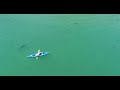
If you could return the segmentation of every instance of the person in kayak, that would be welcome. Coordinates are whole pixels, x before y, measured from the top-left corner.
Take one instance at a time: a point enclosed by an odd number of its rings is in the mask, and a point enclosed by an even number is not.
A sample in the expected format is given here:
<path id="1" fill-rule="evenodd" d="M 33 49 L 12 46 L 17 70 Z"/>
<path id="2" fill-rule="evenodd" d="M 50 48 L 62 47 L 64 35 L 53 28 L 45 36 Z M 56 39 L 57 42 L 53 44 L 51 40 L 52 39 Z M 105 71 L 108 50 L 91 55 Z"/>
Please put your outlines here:
<path id="1" fill-rule="evenodd" d="M 36 58 L 36 60 L 38 60 L 38 56 L 41 54 L 40 50 L 37 51 L 39 52 L 35 54 Z"/>

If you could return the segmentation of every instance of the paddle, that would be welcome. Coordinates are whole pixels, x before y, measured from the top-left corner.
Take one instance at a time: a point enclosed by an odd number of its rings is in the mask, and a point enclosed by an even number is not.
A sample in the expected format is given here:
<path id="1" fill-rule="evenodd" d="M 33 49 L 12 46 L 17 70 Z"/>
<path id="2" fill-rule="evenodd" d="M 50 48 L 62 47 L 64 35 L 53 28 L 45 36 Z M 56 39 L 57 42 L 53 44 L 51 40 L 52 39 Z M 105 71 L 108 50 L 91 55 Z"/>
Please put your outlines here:
<path id="1" fill-rule="evenodd" d="M 36 60 L 38 60 L 38 57 L 36 57 Z"/>
<path id="2" fill-rule="evenodd" d="M 38 57 L 36 57 L 36 60 L 38 60 Z M 39 54 L 40 50 L 40 48 L 38 51 Z"/>

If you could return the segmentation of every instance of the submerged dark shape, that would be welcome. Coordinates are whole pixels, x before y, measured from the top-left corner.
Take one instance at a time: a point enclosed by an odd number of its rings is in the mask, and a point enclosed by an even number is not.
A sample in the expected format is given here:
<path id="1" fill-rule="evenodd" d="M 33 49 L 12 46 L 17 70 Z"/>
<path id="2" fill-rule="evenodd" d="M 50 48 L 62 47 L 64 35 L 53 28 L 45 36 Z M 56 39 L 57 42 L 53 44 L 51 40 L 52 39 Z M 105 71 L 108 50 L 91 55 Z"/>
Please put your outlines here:
<path id="1" fill-rule="evenodd" d="M 74 22 L 73 24 L 80 24 L 78 22 Z"/>
<path id="2" fill-rule="evenodd" d="M 25 48 L 26 46 L 26 44 L 22 44 L 22 45 L 18 47 L 20 48 Z"/>
<path id="3" fill-rule="evenodd" d="M 117 40 L 117 42 L 120 42 L 120 40 Z"/>
<path id="4" fill-rule="evenodd" d="M 116 46 L 114 45 L 112 45 L 112 48 L 116 48 Z"/>
<path id="5" fill-rule="evenodd" d="M 120 21 L 120 19 L 116 19 L 116 21 Z"/>

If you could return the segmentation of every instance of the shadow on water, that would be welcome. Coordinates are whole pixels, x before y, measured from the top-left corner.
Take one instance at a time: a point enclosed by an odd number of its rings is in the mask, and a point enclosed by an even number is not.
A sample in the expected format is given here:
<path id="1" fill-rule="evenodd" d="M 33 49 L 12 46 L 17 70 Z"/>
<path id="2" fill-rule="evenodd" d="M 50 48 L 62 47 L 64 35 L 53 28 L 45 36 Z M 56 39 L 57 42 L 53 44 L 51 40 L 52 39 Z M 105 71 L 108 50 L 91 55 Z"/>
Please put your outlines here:
<path id="1" fill-rule="evenodd" d="M 22 45 L 18 46 L 18 48 L 17 48 L 20 54 L 25 55 L 29 49 L 29 48 L 28 44 L 20 44 Z"/>
<path id="2" fill-rule="evenodd" d="M 26 44 L 22 44 L 19 46 L 18 47 L 19 50 L 25 49 L 29 46 Z"/>
<path id="3" fill-rule="evenodd" d="M 120 48 L 120 40 L 119 39 L 117 40 L 116 41 L 113 45 L 112 43 L 112 48 Z"/>
<path id="4" fill-rule="evenodd" d="M 28 43 L 23 43 L 17 46 L 17 49 L 20 51 L 25 51 L 29 49 L 29 46 L 31 42 L 26 42 Z"/>
<path id="5" fill-rule="evenodd" d="M 19 46 L 19 49 L 25 48 L 26 46 L 26 44 L 23 44 Z"/>
<path id="6" fill-rule="evenodd" d="M 73 24 L 80 24 L 78 22 L 74 22 Z"/>

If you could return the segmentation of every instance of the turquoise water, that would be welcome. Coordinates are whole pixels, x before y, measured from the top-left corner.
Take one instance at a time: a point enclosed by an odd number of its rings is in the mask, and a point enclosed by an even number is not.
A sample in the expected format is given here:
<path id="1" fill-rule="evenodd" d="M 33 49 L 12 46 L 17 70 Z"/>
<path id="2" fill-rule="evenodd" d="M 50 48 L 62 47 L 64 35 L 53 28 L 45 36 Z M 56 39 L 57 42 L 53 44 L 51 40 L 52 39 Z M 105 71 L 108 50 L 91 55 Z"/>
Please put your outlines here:
<path id="1" fill-rule="evenodd" d="M 109 75 L 107 76 L 116 75 L 120 75 L 120 19 L 120 15 L 118 14 L 1 14 L 0 17 L 0 75 L 7 76 L 24 76 L 34 76 L 42 76 L 40 75 L 47 76 L 73 76 L 71 75 L 78 76 L 98 76 Z M 26 56 L 37 52 L 38 48 L 42 51 L 46 51 L 51 52 L 51 53 L 43 57 L 39 57 L 38 61 L 37 59 L 27 58 Z"/>

